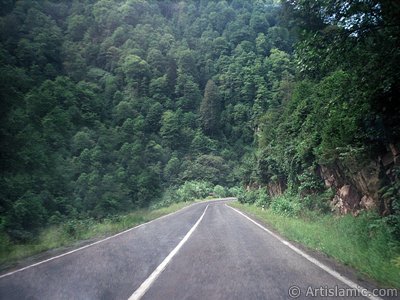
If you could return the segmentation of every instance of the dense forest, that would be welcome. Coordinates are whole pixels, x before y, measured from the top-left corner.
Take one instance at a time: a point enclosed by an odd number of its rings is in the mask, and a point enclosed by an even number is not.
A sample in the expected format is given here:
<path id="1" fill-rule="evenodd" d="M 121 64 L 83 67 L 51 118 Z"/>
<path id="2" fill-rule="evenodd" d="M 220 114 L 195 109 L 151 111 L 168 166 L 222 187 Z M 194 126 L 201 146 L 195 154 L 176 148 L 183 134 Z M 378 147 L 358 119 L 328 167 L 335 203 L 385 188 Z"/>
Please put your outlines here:
<path id="1" fill-rule="evenodd" d="M 236 187 L 265 193 L 265 204 L 282 192 L 296 194 L 310 209 L 328 211 L 333 207 L 340 213 L 352 212 L 356 216 L 362 209 L 375 209 L 389 224 L 400 240 L 400 184 L 399 180 L 400 100 L 400 4 L 389 0 L 347 1 L 333 0 L 289 0 L 285 1 L 257 0 L 205 1 L 109 0 L 59 1 L 55 0 L 21 1 L 2 0 L 0 16 L 0 95 L 1 99 L 0 184 L 0 231 L 11 239 L 22 241 L 32 238 L 40 228 L 71 218 L 102 218 L 146 206 L 169 197 L 180 186 L 190 183 L 226 189 Z M 244 196 L 243 201 L 254 202 L 251 196 Z"/>

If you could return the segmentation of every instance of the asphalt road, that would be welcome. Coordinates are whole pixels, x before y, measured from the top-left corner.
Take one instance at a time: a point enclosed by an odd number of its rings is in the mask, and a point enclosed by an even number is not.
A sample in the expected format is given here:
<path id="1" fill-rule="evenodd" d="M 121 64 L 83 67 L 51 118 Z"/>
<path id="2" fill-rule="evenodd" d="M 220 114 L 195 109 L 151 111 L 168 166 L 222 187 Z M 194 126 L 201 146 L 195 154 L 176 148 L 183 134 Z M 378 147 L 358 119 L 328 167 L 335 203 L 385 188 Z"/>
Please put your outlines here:
<path id="1" fill-rule="evenodd" d="M 327 299 L 320 296 L 329 289 L 336 291 L 349 287 L 336 278 L 291 249 L 276 238 L 230 208 L 225 205 L 226 201 L 211 201 L 213 202 L 195 204 L 176 213 L 159 219 L 118 236 L 92 246 L 10 275 L 0 278 L 0 299 L 128 299 L 149 277 L 181 241 L 185 242 L 159 275 L 149 286 L 142 299 L 274 299 L 291 299 L 288 293 L 289 287 L 296 286 L 293 290 L 296 294 L 298 286 L 303 294 L 297 299 Z M 197 222 L 199 223 L 186 242 L 184 238 Z M 203 218 L 198 222 L 203 213 Z"/>

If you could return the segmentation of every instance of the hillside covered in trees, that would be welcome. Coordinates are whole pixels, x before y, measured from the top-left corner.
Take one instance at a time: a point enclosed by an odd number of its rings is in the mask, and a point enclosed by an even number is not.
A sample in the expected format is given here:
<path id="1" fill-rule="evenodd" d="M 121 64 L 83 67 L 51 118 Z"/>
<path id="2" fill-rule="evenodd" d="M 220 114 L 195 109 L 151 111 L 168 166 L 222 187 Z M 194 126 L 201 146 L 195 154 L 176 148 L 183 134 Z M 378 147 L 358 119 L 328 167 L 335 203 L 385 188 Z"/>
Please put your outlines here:
<path id="1" fill-rule="evenodd" d="M 71 218 L 91 217 L 99 219 L 149 205 L 162 199 L 186 182 L 200 182 L 226 188 L 239 187 L 267 191 L 264 202 L 268 204 L 273 196 L 286 192 L 298 195 L 309 209 L 328 211 L 330 202 L 340 213 L 351 212 L 356 215 L 360 209 L 373 209 L 386 218 L 394 233 L 400 240 L 400 189 L 399 176 L 400 106 L 399 102 L 400 48 L 399 4 L 388 0 L 352 1 L 274 1 L 270 0 L 194 1 L 120 0 L 48 1 L 2 0 L 1 5 L 0 30 L 0 95 L 1 99 L 0 184 L 0 230 L 13 240 L 31 239 L 39 228 Z M 248 195 L 242 201 L 255 202 Z"/>

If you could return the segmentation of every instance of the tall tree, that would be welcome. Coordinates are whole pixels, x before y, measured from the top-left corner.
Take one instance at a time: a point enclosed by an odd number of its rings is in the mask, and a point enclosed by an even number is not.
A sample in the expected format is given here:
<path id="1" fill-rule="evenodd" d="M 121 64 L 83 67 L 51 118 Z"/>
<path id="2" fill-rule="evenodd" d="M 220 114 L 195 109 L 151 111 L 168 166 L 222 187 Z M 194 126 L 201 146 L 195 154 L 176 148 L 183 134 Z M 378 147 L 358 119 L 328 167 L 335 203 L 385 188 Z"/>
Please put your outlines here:
<path id="1" fill-rule="evenodd" d="M 218 133 L 219 129 L 219 124 L 220 124 L 219 120 L 221 109 L 221 99 L 220 94 L 218 88 L 213 80 L 209 80 L 206 85 L 203 99 L 200 106 L 200 115 L 201 125 L 205 133 L 210 135 L 214 135 Z"/>

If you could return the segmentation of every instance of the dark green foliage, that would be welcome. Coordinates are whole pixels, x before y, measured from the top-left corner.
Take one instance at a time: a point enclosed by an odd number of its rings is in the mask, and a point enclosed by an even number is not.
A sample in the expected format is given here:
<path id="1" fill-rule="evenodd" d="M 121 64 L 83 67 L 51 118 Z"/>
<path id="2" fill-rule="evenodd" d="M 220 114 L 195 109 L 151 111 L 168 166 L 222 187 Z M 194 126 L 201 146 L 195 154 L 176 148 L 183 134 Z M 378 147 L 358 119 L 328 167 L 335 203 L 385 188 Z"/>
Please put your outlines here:
<path id="1" fill-rule="evenodd" d="M 304 209 L 325 213 L 329 211 L 328 203 L 333 196 L 331 191 L 325 191 L 318 171 L 319 166 L 340 164 L 346 168 L 345 177 L 350 178 L 352 174 L 369 162 L 386 154 L 389 148 L 399 144 L 400 138 L 399 124 L 400 107 L 398 102 L 400 75 L 399 63 L 400 55 L 399 48 L 400 26 L 399 19 L 393 16 L 400 12 L 400 6 L 390 1 L 353 2 L 352 1 L 283 1 L 284 26 L 270 28 L 265 36 L 259 34 L 256 41 L 256 52 L 268 55 L 263 67 L 269 79 L 265 88 L 261 85 L 254 95 L 253 122 L 257 128 L 257 150 L 243 162 L 242 180 L 251 187 L 260 184 L 287 186 L 290 194 L 299 195 L 301 202 L 295 201 L 293 197 L 280 197 L 272 202 L 271 209 L 294 216 Z M 380 177 L 388 185 L 381 190 L 381 212 L 391 215 L 384 218 L 398 240 L 398 198 L 396 168 L 390 165 Z M 297 33 L 298 40 L 292 55 L 284 43 L 278 40 L 289 32 Z M 244 202 L 256 202 L 254 192 L 250 191 Z M 274 47 L 268 49 L 267 41 L 275 43 Z M 238 53 L 250 50 L 243 47 Z"/>
<path id="2" fill-rule="evenodd" d="M 277 49 L 288 50 L 291 43 L 287 30 L 277 25 L 279 7 L 270 3 L 268 7 L 256 1 L 183 1 L 68 1 L 2 1 L 0 23 L 0 95 L 2 99 L 0 157 L 0 205 L 1 227 L 13 239 L 25 240 L 33 237 L 40 227 L 70 219 L 103 218 L 153 203 L 170 187 L 194 181 L 203 181 L 207 191 L 188 198 L 199 198 L 211 195 L 228 195 L 223 186 L 235 186 L 246 171 L 240 166 L 241 157 L 249 151 L 254 140 L 255 117 L 269 107 L 268 97 L 275 85 L 270 81 L 268 55 Z M 257 102 L 257 113 L 252 112 L 254 97 Z M 183 188 L 187 195 L 191 188 L 186 184 Z M 80 227 L 74 223 L 71 228 Z"/>
<path id="3" fill-rule="evenodd" d="M 303 208 L 303 204 L 298 201 L 297 197 L 288 194 L 287 194 L 276 197 L 271 204 L 270 208 L 272 212 L 282 215 L 290 217 L 295 217 L 299 215 Z"/>
<path id="4" fill-rule="evenodd" d="M 183 172 L 182 177 L 185 180 L 201 180 L 209 182 L 214 184 L 221 183 L 225 185 L 226 183 L 228 172 L 228 166 L 226 162 L 222 157 L 213 155 L 201 155 L 193 162 L 190 161 L 186 162 L 185 172 Z"/>
<path id="5" fill-rule="evenodd" d="M 317 194 L 311 194 L 307 195 L 302 198 L 302 203 L 305 208 L 310 211 L 314 212 L 318 214 L 326 214 L 330 212 L 331 208 L 329 204 L 332 199 L 333 199 L 334 195 L 334 194 L 333 190 L 328 189 L 327 191 L 321 192 Z"/>
<path id="6" fill-rule="evenodd" d="M 208 197 L 218 198 L 219 197 L 235 196 L 232 192 L 223 187 L 219 185 L 214 185 L 208 182 L 204 181 L 187 181 L 178 187 L 172 186 L 165 190 L 160 201 L 157 201 L 157 203 L 153 204 L 153 207 L 158 207 L 172 205 L 170 204 L 184 201 L 186 202 L 189 201 L 204 199 Z"/>
<path id="7" fill-rule="evenodd" d="M 21 241 L 25 241 L 31 238 L 33 233 L 37 232 L 38 229 L 46 223 L 47 212 L 43 205 L 43 199 L 41 199 L 40 195 L 36 195 L 31 192 L 26 192 L 23 196 L 13 203 L 11 210 L 7 216 L 5 220 L 5 224 L 3 225 L 5 228 L 7 233 L 13 238 Z"/>
<path id="8" fill-rule="evenodd" d="M 258 175 L 258 183 L 273 183 L 283 179 L 291 192 L 300 194 L 312 209 L 327 211 L 320 203 L 317 195 L 323 191 L 323 183 L 318 174 L 318 165 L 327 165 L 342 164 L 351 172 L 384 154 L 391 144 L 398 144 L 400 131 L 396 123 L 400 110 L 399 101 L 395 102 L 393 97 L 399 94 L 399 44 L 400 28 L 398 18 L 394 18 L 394 12 L 399 12 L 400 6 L 389 1 L 365 2 L 327 1 L 283 1 L 286 26 L 292 31 L 297 32 L 299 40 L 295 46 L 294 56 L 290 56 L 280 48 L 270 50 L 266 68 L 271 79 L 270 89 L 267 94 L 268 103 L 256 102 L 253 108 L 259 128 L 257 139 L 258 145 L 256 170 L 251 170 Z M 396 178 L 382 175 L 387 182 L 398 182 Z M 274 33 L 280 32 L 280 28 L 273 28 Z M 261 35 L 258 43 L 262 42 Z"/>
<path id="9" fill-rule="evenodd" d="M 379 191 L 382 198 L 389 203 L 392 211 L 390 215 L 385 217 L 385 221 L 389 224 L 392 231 L 395 236 L 400 240 L 400 167 L 396 166 L 392 171 L 391 178 L 392 176 L 392 183 L 386 186 Z"/>
<path id="10" fill-rule="evenodd" d="M 319 164 L 341 163 L 358 165 L 362 159 L 379 156 L 388 143 L 397 144 L 400 138 L 399 87 L 399 7 L 392 1 L 372 1 L 360 6 L 357 1 L 345 6 L 343 1 L 284 1 L 281 6 L 274 1 L 66 1 L 1 1 L 0 28 L 0 94 L 2 105 L 0 116 L 0 225 L 14 240 L 33 237 L 38 228 L 70 218 L 103 218 L 153 203 L 163 197 L 164 192 L 186 182 L 201 181 L 208 187 L 195 197 L 226 193 L 220 187 L 240 184 L 252 187 L 278 183 L 301 195 L 307 208 L 325 211 L 323 191 L 317 172 Z M 249 193 L 243 201 L 268 206 L 273 203 L 264 189 Z M 290 201 L 277 202 L 277 210 L 291 209 Z M 391 209 L 398 214 L 398 204 L 393 199 Z M 184 191 L 192 198 L 194 186 Z M 399 224 L 395 217 L 387 221 L 391 224 Z"/>
<path id="11" fill-rule="evenodd" d="M 167 146 L 173 149 L 178 148 L 181 143 L 181 135 L 182 133 L 180 123 L 181 111 L 174 112 L 169 110 L 164 112 L 162 116 L 161 126 L 160 131 L 160 135 Z"/>
<path id="12" fill-rule="evenodd" d="M 244 203 L 250 204 L 254 204 L 261 207 L 265 209 L 269 207 L 271 203 L 271 198 L 268 194 L 267 190 L 265 189 L 255 189 L 247 191 L 243 189 L 241 189 L 235 196 L 237 197 L 239 202 Z"/>
<path id="13" fill-rule="evenodd" d="M 214 82 L 210 79 L 207 83 L 205 88 L 204 97 L 200 106 L 200 114 L 201 124 L 203 129 L 205 133 L 212 135 L 217 133 L 219 128 L 221 105 L 221 101 L 218 89 Z"/>

